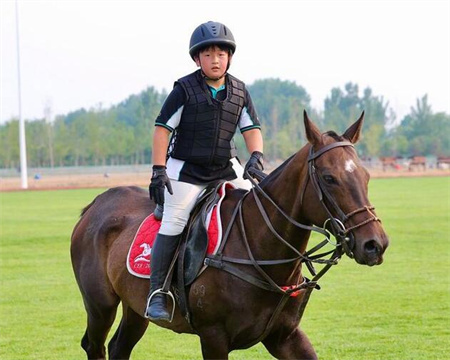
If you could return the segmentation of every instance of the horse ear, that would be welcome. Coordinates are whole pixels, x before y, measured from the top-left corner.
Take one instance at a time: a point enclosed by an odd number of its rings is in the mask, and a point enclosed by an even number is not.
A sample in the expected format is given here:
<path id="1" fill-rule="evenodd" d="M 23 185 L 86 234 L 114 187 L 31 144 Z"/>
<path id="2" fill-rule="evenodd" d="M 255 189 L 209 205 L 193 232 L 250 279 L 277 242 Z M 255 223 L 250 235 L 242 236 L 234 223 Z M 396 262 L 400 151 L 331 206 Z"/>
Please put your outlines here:
<path id="1" fill-rule="evenodd" d="M 307 140 L 313 145 L 317 144 L 320 142 L 321 138 L 321 133 L 317 126 L 310 120 L 307 114 L 306 110 L 304 110 L 304 123 Z"/>
<path id="2" fill-rule="evenodd" d="M 343 135 L 343 137 L 350 141 L 351 143 L 355 143 L 359 140 L 363 123 L 364 119 L 364 114 L 365 112 L 363 111 L 359 119 L 347 129 Z"/>

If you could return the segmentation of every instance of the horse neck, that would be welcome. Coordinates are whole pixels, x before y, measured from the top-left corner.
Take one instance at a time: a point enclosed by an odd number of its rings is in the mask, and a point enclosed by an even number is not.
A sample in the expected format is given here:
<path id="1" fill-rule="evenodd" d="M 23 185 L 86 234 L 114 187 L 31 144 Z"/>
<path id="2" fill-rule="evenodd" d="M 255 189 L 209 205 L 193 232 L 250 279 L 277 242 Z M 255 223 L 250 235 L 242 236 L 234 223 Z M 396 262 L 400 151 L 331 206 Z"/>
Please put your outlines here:
<path id="1" fill-rule="evenodd" d="M 308 150 L 304 147 L 288 161 L 272 172 L 261 185 L 263 189 L 280 208 L 292 218 L 298 222 L 305 221 L 301 212 L 302 206 L 302 196 L 307 180 L 307 156 Z M 273 234 L 263 218 L 260 211 L 257 206 L 253 194 L 249 194 L 244 204 L 244 208 L 247 220 L 246 223 L 255 224 L 250 231 L 249 241 L 253 242 L 252 246 L 258 254 L 258 258 L 275 259 L 283 259 L 295 257 L 296 255 L 289 247 L 285 245 Z M 310 232 L 299 228 L 293 225 L 267 200 L 256 191 L 271 222 L 277 232 L 291 245 L 300 252 L 305 251 Z"/>

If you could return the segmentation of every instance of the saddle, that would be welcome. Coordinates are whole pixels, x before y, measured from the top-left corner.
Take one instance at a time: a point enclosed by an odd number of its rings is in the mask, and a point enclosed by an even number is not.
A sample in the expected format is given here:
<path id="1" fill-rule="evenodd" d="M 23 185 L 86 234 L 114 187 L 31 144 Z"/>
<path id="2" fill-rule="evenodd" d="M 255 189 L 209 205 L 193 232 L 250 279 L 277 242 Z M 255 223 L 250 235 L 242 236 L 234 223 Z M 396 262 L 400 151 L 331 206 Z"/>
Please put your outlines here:
<path id="1" fill-rule="evenodd" d="M 220 204 L 225 199 L 227 190 L 240 191 L 246 191 L 237 189 L 230 182 L 220 181 L 211 184 L 201 193 L 191 213 L 189 221 L 183 234 L 176 258 L 173 262 L 166 280 L 167 290 L 171 289 L 174 293 L 183 315 L 190 323 L 190 318 L 187 300 L 187 295 L 189 287 L 205 268 L 204 261 L 207 254 L 214 254 L 219 247 L 221 235 Z M 127 267 L 130 273 L 140 278 L 149 278 L 151 269 L 151 248 L 161 223 L 151 213 L 141 224 L 131 245 L 127 258 Z"/>
<path id="2" fill-rule="evenodd" d="M 178 269 L 182 271 L 184 284 L 186 286 L 190 285 L 195 279 L 203 266 L 203 262 L 207 252 L 208 246 L 208 239 L 207 218 L 214 206 L 218 204 L 221 196 L 220 191 L 224 184 L 224 181 L 222 181 L 208 186 L 198 199 L 191 214 L 185 234 L 183 237 L 178 258 L 180 263 Z"/>

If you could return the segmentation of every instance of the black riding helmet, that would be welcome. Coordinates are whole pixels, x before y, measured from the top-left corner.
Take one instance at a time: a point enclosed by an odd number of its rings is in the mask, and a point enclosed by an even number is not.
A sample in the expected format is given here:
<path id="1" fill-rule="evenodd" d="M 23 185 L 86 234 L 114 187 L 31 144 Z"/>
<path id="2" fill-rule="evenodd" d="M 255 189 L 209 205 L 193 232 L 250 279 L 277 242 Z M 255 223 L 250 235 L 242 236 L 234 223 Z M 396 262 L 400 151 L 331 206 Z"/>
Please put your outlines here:
<path id="1" fill-rule="evenodd" d="M 229 48 L 232 54 L 235 52 L 236 46 L 235 40 L 233 34 L 226 26 L 221 23 L 217 22 L 209 21 L 198 26 L 194 31 L 191 37 L 190 41 L 189 54 L 194 61 L 194 57 L 198 52 L 199 50 L 206 47 L 210 45 L 223 45 Z"/>

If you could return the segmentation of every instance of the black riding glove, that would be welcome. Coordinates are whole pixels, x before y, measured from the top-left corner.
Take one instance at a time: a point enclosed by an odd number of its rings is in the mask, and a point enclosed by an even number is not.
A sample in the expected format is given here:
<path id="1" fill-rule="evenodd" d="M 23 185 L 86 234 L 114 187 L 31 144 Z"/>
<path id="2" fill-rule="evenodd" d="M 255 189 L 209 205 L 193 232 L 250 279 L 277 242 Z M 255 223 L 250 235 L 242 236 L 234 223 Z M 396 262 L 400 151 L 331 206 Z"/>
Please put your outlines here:
<path id="1" fill-rule="evenodd" d="M 263 153 L 262 153 L 258 151 L 254 151 L 251 155 L 251 156 L 246 165 L 245 164 L 244 175 L 244 179 L 248 179 L 247 173 L 251 176 L 253 176 L 252 171 L 255 170 L 263 171 L 264 170 L 263 163 Z"/>
<path id="2" fill-rule="evenodd" d="M 150 185 L 149 186 L 149 191 L 150 199 L 154 200 L 156 204 L 160 205 L 164 205 L 164 194 L 166 186 L 168 191 L 172 196 L 173 194 L 171 184 L 166 172 L 166 167 L 159 165 L 153 165 L 153 171 Z"/>

